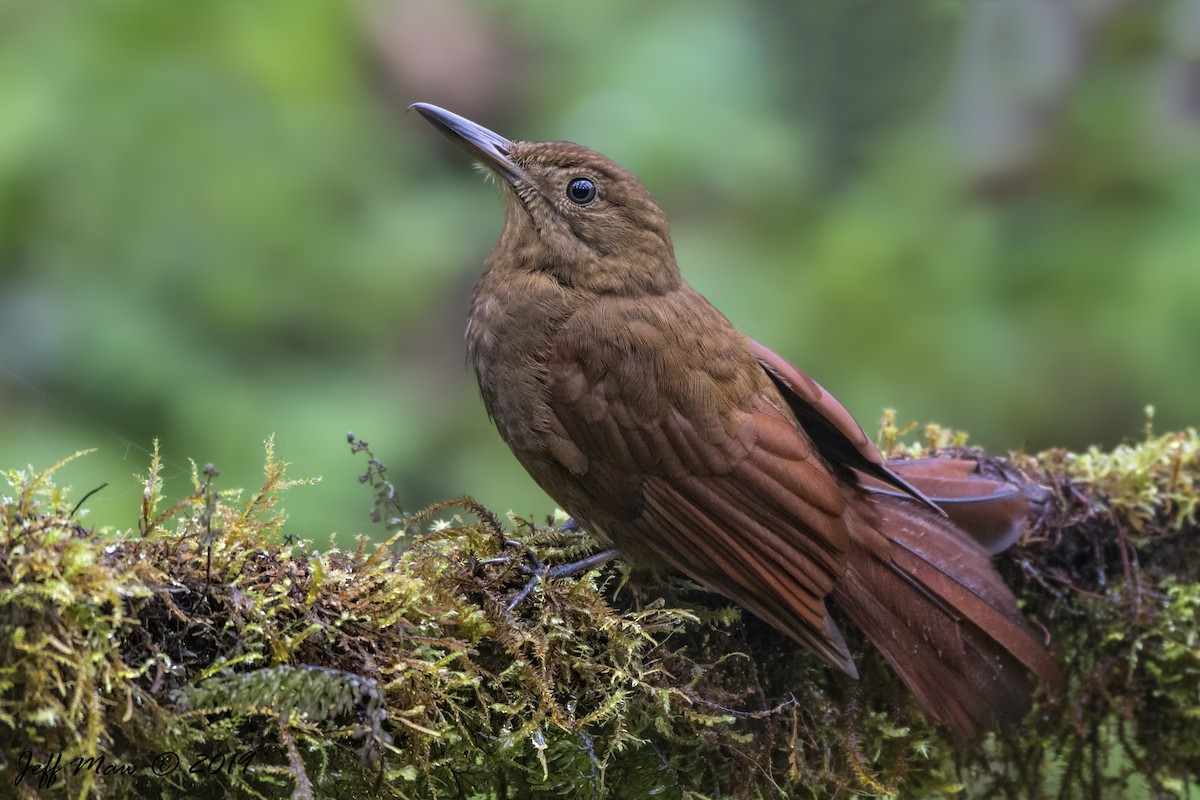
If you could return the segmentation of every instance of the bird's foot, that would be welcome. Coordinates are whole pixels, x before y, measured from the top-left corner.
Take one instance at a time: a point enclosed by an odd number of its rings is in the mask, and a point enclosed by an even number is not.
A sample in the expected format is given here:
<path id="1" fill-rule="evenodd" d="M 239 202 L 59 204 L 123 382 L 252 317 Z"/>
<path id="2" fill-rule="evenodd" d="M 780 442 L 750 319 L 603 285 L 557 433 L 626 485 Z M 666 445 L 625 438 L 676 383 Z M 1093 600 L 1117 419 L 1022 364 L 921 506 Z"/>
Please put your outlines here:
<path id="1" fill-rule="evenodd" d="M 522 566 L 522 571 L 531 576 L 526 584 L 507 606 L 507 610 L 512 613 L 528 596 L 536 586 L 538 582 L 546 578 L 561 578 L 589 570 L 608 562 L 618 555 L 618 551 L 614 549 L 601 552 L 575 562 L 559 565 L 552 567 L 542 564 L 529 552 L 530 559 L 536 563 L 535 567 Z"/>
<path id="2" fill-rule="evenodd" d="M 529 563 L 520 564 L 519 568 L 522 573 L 530 576 L 526 584 L 507 606 L 507 611 L 512 612 L 525 600 L 540 581 L 546 578 L 556 578 L 567 577 L 606 563 L 618 555 L 618 551 L 613 549 L 594 554 L 578 561 L 551 567 L 543 563 L 530 547 L 514 540 L 507 539 L 502 542 L 503 548 L 521 550 L 521 557 Z M 517 556 L 513 555 L 503 555 L 478 561 L 476 566 L 511 564 Z M 563 533 L 575 533 L 583 529 L 573 517 L 568 519 L 559 526 L 559 531 Z"/>

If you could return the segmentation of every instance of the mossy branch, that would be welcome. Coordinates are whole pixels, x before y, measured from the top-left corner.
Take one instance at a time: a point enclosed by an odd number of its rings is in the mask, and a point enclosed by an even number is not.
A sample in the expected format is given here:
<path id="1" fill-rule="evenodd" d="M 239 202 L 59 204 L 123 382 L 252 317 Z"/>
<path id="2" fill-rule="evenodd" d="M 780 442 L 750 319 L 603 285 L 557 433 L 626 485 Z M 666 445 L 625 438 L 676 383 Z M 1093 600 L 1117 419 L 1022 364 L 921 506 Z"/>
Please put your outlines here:
<path id="1" fill-rule="evenodd" d="M 376 519 L 394 532 L 386 542 L 323 550 L 289 538 L 275 504 L 287 481 L 269 446 L 265 483 L 247 503 L 216 487 L 216 469 L 194 470 L 194 492 L 164 510 L 156 455 L 146 476 L 138 531 L 85 530 L 49 471 L 10 471 L 0 510 L 0 723 L 5 785 L 23 797 L 272 797 L 529 798 L 572 797 L 748 798 L 863 795 L 921 797 L 1167 797 L 1200 789 L 1200 559 L 1196 558 L 1200 438 L 1194 430 L 1159 435 L 1148 428 L 1142 441 L 1107 451 L 1013 454 L 1007 460 L 1053 492 L 1020 544 L 996 559 L 1030 619 L 1043 628 L 1070 681 L 1066 693 L 1042 700 L 1021 727 L 956 747 L 929 726 L 886 665 L 855 640 L 863 680 L 855 683 L 828 669 L 767 627 L 678 576 L 631 576 L 619 561 L 571 578 L 547 578 L 514 610 L 508 605 L 528 580 L 530 564 L 574 561 L 599 547 L 587 534 L 516 518 L 505 521 L 466 498 L 410 515 L 400 510 L 383 464 L 351 436 L 352 448 L 366 453 Z M 938 427 L 927 428 L 922 445 L 906 445 L 889 417 L 880 443 L 904 455 L 963 443 Z"/>

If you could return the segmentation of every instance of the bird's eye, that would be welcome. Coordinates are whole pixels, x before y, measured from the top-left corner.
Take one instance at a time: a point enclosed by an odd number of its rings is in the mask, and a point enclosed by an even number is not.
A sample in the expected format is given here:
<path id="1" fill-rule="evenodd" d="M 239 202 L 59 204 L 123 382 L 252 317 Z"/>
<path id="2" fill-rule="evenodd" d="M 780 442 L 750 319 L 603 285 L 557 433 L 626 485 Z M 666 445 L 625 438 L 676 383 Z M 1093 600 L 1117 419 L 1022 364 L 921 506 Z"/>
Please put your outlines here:
<path id="1" fill-rule="evenodd" d="M 566 192 L 569 200 L 573 203 L 580 206 L 585 206 L 591 203 L 595 198 L 597 194 L 597 189 L 596 185 L 592 180 L 582 177 L 578 177 L 572 179 L 568 184 Z"/>

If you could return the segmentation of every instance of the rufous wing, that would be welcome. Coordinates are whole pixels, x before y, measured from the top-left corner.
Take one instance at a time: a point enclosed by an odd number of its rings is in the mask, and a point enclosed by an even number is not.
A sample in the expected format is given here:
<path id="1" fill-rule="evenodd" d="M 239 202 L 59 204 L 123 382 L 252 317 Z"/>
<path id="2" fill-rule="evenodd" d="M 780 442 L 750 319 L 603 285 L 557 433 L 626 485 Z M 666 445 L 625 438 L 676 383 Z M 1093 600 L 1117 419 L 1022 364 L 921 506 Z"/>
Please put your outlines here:
<path id="1" fill-rule="evenodd" d="M 849 479 L 852 471 L 864 473 L 909 495 L 941 514 L 946 513 L 919 489 L 888 468 L 877 448 L 847 410 L 815 381 L 779 355 L 757 342 L 749 340 L 750 347 L 759 363 L 777 387 L 804 430 L 811 438 L 816 448 L 831 466 Z"/>
<path id="2" fill-rule="evenodd" d="M 845 498 L 837 480 L 829 474 L 793 422 L 762 398 L 748 398 L 745 407 L 687 418 L 674 406 L 652 416 L 638 398 L 639 388 L 604 375 L 590 374 L 579 356 L 561 345 L 549 363 L 550 405 L 557 424 L 586 457 L 587 471 L 578 478 L 584 488 L 596 480 L 597 503 L 636 511 L 609 535 L 634 536 L 662 560 L 789 634 L 830 663 L 856 677 L 857 672 L 841 634 L 824 602 L 845 569 L 848 535 L 843 518 Z M 566 509 L 584 519 L 597 516 L 586 509 Z M 615 488 L 637 497 L 612 497 Z"/>

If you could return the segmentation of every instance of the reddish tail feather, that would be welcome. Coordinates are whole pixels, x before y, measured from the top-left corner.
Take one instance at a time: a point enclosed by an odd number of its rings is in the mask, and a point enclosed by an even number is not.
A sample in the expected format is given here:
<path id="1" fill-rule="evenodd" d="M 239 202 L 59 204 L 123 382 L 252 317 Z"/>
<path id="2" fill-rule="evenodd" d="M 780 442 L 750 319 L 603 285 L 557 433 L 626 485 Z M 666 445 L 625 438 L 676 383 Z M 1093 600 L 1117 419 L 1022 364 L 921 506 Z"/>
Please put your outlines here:
<path id="1" fill-rule="evenodd" d="M 1026 713 L 1038 678 L 1052 687 L 1061 683 L 1061 676 L 1048 653 L 1021 616 L 1012 593 L 992 567 L 987 551 L 954 525 L 906 499 L 880 495 L 853 521 L 854 547 L 845 576 L 833 593 L 836 603 L 878 648 L 929 716 L 964 738 L 1019 719 Z"/>

